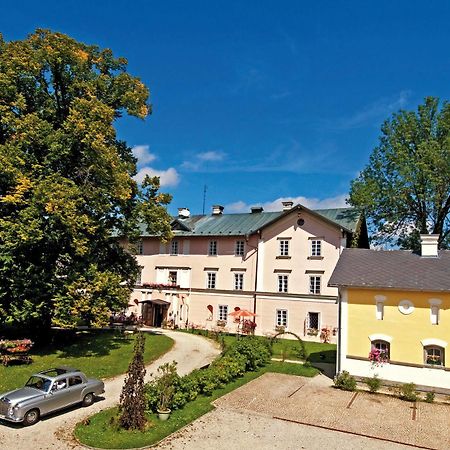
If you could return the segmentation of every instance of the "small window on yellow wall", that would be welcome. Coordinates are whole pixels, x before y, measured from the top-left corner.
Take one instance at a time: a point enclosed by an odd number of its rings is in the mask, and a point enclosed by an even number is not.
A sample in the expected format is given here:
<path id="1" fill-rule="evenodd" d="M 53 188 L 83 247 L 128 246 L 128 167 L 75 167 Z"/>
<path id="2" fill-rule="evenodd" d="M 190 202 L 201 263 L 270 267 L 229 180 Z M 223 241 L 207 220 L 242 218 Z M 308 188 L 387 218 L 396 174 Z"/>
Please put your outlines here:
<path id="1" fill-rule="evenodd" d="M 433 346 L 429 345 L 431 346 L 425 346 L 424 349 L 424 364 L 429 365 L 439 366 L 443 366 L 445 365 L 444 358 L 444 348 L 437 346 Z"/>

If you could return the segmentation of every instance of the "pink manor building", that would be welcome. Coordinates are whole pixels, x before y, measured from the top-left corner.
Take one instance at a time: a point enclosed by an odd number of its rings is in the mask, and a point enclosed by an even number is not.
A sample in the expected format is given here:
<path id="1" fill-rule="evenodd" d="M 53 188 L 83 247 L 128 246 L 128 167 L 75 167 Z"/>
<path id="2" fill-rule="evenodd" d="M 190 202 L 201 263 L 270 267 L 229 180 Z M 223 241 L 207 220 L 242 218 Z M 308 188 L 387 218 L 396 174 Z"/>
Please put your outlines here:
<path id="1" fill-rule="evenodd" d="M 223 328 L 231 333 L 237 330 L 237 322 L 228 314 L 238 309 L 245 309 L 257 314 L 255 334 L 262 335 L 272 334 L 283 328 L 308 340 L 320 340 L 320 330 L 327 328 L 333 343 L 337 330 L 337 288 L 328 286 L 328 282 L 344 247 L 369 247 L 365 219 L 358 211 L 350 208 L 311 210 L 301 205 L 293 206 L 293 202 L 283 202 L 283 212 L 265 212 L 259 207 L 253 207 L 250 213 L 224 215 L 222 206 L 213 206 L 211 215 L 191 215 L 188 209 L 182 208 L 172 222 L 174 237 L 169 243 L 161 243 L 158 238 L 147 234 L 143 228 L 137 251 L 137 261 L 142 269 L 131 297 L 129 311 L 141 316 L 147 325 L 159 327 L 165 325 L 182 328 L 192 326 L 208 329 Z"/>

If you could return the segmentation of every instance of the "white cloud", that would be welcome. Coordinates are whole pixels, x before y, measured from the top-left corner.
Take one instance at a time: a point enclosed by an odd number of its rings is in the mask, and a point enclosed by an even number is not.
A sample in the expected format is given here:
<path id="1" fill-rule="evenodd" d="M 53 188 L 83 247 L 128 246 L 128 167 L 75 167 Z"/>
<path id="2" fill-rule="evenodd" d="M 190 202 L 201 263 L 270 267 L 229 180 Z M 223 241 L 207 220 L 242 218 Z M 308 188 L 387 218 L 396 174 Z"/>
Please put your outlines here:
<path id="1" fill-rule="evenodd" d="M 210 150 L 212 151 L 201 152 L 194 155 L 190 161 L 184 161 L 181 165 L 182 168 L 187 170 L 194 171 L 200 171 L 204 170 L 207 165 L 209 171 L 211 168 L 206 164 L 222 161 L 226 158 L 226 153 L 220 151 L 216 151 Z"/>
<path id="2" fill-rule="evenodd" d="M 406 106 L 411 95 L 411 92 L 406 90 L 400 92 L 396 97 L 385 97 L 365 106 L 360 110 L 355 112 L 349 116 L 331 120 L 327 120 L 325 124 L 326 128 L 334 130 L 344 130 L 358 128 L 366 125 L 372 123 L 379 125 L 380 121 L 387 119 L 389 115 L 405 107 Z"/>
<path id="3" fill-rule="evenodd" d="M 282 204 L 283 201 L 292 201 L 294 205 L 300 204 L 310 209 L 314 210 L 319 209 L 336 208 L 348 206 L 345 201 L 347 195 L 343 194 L 338 196 L 323 199 L 313 198 L 309 198 L 301 196 L 295 197 L 284 197 L 268 202 L 261 204 L 265 211 L 281 211 L 283 207 Z M 230 204 L 225 207 L 225 212 L 249 212 L 252 205 L 246 203 L 242 201 L 238 201 Z"/>
<path id="4" fill-rule="evenodd" d="M 137 145 L 132 148 L 133 155 L 138 159 L 138 165 L 142 166 L 148 164 L 156 159 L 156 156 L 149 151 L 149 145 Z"/>
<path id="5" fill-rule="evenodd" d="M 140 169 L 134 178 L 138 183 L 142 183 L 146 175 L 152 176 L 156 176 L 160 177 L 160 183 L 161 187 L 177 186 L 179 182 L 179 175 L 175 168 L 170 168 L 166 170 L 157 170 L 150 167 L 145 167 Z"/>
<path id="6" fill-rule="evenodd" d="M 218 151 L 206 151 L 208 152 L 198 153 L 195 157 L 201 161 L 222 161 L 226 155 L 222 152 Z"/>

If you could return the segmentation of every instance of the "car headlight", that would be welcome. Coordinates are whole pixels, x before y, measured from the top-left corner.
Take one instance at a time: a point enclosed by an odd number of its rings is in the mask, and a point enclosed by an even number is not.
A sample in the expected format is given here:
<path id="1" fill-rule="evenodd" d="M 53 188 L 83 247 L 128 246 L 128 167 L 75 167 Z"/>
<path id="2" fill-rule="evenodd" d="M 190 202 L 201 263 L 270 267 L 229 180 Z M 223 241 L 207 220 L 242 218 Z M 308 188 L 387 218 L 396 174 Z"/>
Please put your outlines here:
<path id="1" fill-rule="evenodd" d="M 8 410 L 8 416 L 10 417 L 14 417 L 15 413 L 19 410 L 19 406 L 10 406 Z"/>

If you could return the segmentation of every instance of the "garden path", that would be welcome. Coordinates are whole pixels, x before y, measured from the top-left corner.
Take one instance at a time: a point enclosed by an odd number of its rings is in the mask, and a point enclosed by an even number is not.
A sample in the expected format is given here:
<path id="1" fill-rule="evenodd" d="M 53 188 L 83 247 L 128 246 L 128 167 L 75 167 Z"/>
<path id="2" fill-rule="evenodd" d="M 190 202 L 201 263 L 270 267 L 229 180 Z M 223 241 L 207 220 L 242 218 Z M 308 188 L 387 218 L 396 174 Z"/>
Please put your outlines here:
<path id="1" fill-rule="evenodd" d="M 23 427 L 19 425 L 0 423 L 0 448 L 32 450 L 44 450 L 86 449 L 73 440 L 72 433 L 76 423 L 102 410 L 113 406 L 118 403 L 125 376 L 121 375 L 105 381 L 105 390 L 104 399 L 87 408 L 77 407 L 61 413 L 45 417 L 38 423 L 31 427 Z M 155 373 L 158 366 L 167 362 L 177 361 L 177 369 L 179 374 L 183 375 L 210 363 L 220 353 L 220 349 L 211 341 L 200 336 L 166 330 L 146 329 L 142 331 L 162 333 L 172 338 L 175 342 L 171 350 L 154 362 L 147 366 L 146 380 L 150 378 L 152 373 Z"/>

